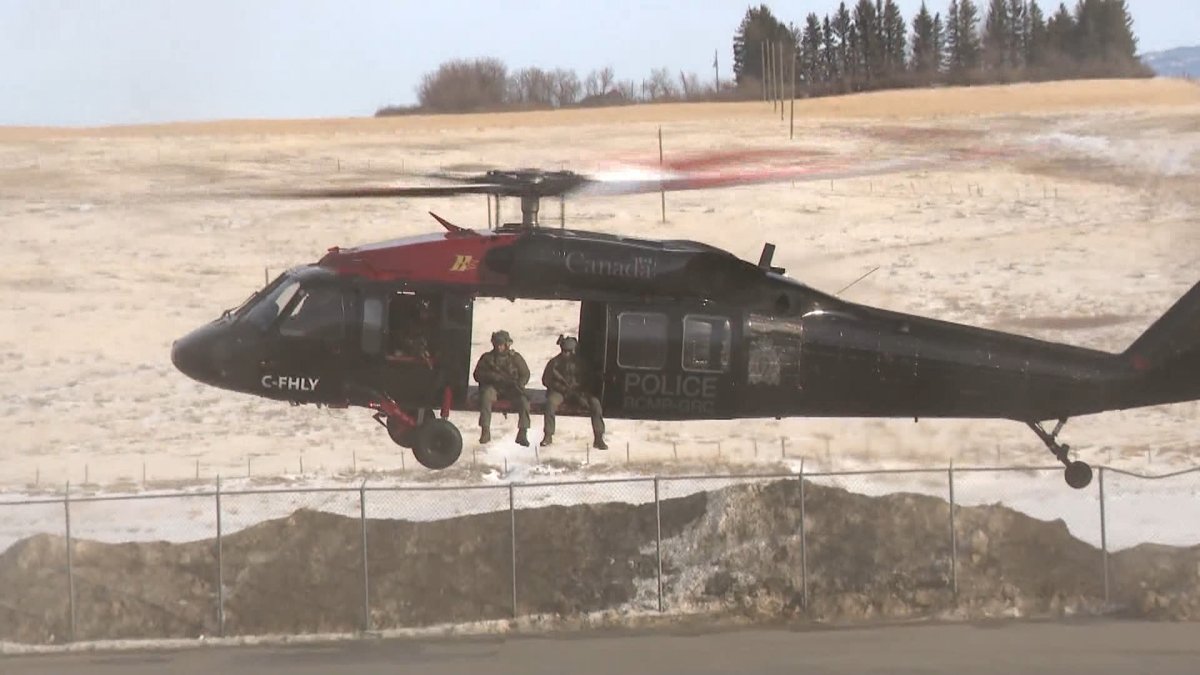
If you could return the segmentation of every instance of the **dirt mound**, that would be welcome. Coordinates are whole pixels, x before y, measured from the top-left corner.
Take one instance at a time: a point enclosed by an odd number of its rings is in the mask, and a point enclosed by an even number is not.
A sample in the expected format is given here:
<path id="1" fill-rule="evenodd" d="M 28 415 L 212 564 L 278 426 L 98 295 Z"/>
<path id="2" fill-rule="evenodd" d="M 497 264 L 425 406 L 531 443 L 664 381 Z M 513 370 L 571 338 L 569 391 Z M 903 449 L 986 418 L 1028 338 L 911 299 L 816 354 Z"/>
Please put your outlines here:
<path id="1" fill-rule="evenodd" d="M 913 493 L 870 497 L 835 488 L 805 484 L 806 554 L 800 540 L 799 485 L 794 481 L 724 491 L 714 495 L 703 518 L 685 537 L 663 544 L 674 565 L 695 571 L 712 569 L 711 560 L 718 559 L 717 572 L 686 575 L 670 588 L 675 602 L 696 602 L 706 609 L 735 609 L 763 617 L 804 611 L 803 555 L 807 559 L 808 615 L 816 619 L 836 621 L 922 617 L 961 618 L 1055 616 L 1112 611 L 1141 618 L 1200 619 L 1200 547 L 1141 546 L 1110 555 L 1110 606 L 1105 606 L 1102 551 L 1071 536 L 1063 520 L 1044 522 L 1002 506 L 958 507 L 956 517 L 958 592 L 954 592 L 948 502 Z"/>
<path id="2" fill-rule="evenodd" d="M 953 593 L 948 504 L 936 498 L 904 494 L 876 498 L 805 483 L 805 540 L 801 542 L 799 481 L 731 487 L 662 502 L 664 595 L 669 612 L 736 613 L 763 619 L 805 615 L 818 620 L 842 621 L 914 617 L 1036 616 L 1115 611 L 1133 616 L 1186 619 L 1200 617 L 1200 550 L 1145 545 L 1111 556 L 1113 606 L 1104 606 L 1100 551 L 1072 537 L 1061 521 L 1045 523 L 1000 506 L 961 508 L 958 513 L 958 595 Z M 364 601 L 361 521 L 303 509 L 224 537 L 221 549 L 227 634 L 350 632 L 362 627 Z M 504 618 L 512 615 L 512 559 L 508 511 L 427 522 L 368 520 L 367 529 L 371 625 L 375 629 Z M 657 606 L 654 505 L 606 504 L 517 510 L 517 611 L 522 614 L 574 614 L 604 610 L 654 610 Z M 73 557 L 77 639 L 192 637 L 218 632 L 216 543 L 209 540 L 181 544 L 76 542 Z M 61 538 L 40 535 L 19 542 L 0 555 L 0 640 L 53 643 L 69 635 L 65 545 Z"/>

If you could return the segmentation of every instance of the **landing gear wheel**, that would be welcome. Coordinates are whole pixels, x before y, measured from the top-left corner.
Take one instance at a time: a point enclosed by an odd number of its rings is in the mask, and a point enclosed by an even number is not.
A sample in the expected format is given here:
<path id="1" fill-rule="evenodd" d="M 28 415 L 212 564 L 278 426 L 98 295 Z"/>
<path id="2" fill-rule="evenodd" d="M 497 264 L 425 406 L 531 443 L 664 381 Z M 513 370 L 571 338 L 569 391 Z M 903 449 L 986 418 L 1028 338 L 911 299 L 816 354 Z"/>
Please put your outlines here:
<path id="1" fill-rule="evenodd" d="M 1068 464 L 1064 470 L 1064 476 L 1066 481 L 1069 486 L 1075 489 L 1082 489 L 1088 486 L 1092 480 L 1093 472 L 1091 467 L 1087 463 L 1080 461 L 1073 461 Z"/>
<path id="2" fill-rule="evenodd" d="M 430 469 L 438 470 L 447 468 L 455 463 L 460 456 L 463 444 L 461 433 L 453 423 L 443 419 L 432 419 L 427 421 L 413 432 L 413 453 L 418 462 Z"/>
<path id="3" fill-rule="evenodd" d="M 1072 461 L 1069 457 L 1070 448 L 1067 444 L 1059 443 L 1057 437 L 1067 420 L 1061 417 L 1052 431 L 1047 432 L 1040 422 L 1026 422 L 1027 426 L 1036 433 L 1054 456 L 1065 466 L 1064 477 L 1068 485 L 1075 489 L 1082 489 L 1088 486 L 1092 479 L 1093 472 L 1089 465 L 1081 461 Z"/>

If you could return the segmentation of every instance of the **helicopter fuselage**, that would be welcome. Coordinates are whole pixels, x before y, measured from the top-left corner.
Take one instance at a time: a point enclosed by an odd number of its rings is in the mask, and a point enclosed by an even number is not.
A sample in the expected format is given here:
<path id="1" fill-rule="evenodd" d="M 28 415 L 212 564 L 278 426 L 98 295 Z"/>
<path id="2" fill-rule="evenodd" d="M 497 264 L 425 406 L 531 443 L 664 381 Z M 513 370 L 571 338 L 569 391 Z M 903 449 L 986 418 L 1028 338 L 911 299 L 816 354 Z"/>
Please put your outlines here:
<path id="1" fill-rule="evenodd" d="M 378 407 L 385 398 L 405 410 L 478 408 L 477 395 L 469 379 L 473 301 L 479 297 L 579 300 L 580 353 L 602 375 L 594 387 L 608 417 L 669 420 L 807 416 L 1000 418 L 1027 421 L 1054 419 L 1195 396 L 1194 388 L 1167 394 L 1135 362 L 1117 355 L 849 303 L 798 283 L 768 264 L 753 265 L 716 248 L 688 241 L 659 242 L 571 231 L 533 229 L 482 234 L 453 232 L 352 249 L 332 249 L 321 262 L 286 272 L 241 307 L 177 342 L 172 357 L 182 372 L 207 384 L 273 399 L 338 406 Z M 427 314 L 420 329 L 429 348 L 427 358 L 389 358 L 389 348 L 401 334 L 414 332 L 414 315 L 396 311 L 401 302 L 423 303 Z M 537 410 L 545 393 L 534 389 L 527 392 Z"/>

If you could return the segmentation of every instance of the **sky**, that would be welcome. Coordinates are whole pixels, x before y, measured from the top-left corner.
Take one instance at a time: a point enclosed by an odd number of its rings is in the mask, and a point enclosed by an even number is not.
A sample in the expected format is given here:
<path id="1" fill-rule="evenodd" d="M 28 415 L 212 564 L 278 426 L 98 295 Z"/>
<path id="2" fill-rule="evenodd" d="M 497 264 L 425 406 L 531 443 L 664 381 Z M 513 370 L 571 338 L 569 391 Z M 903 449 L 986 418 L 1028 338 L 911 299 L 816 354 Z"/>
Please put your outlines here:
<path id="1" fill-rule="evenodd" d="M 84 126 L 230 118 L 290 118 L 368 116 L 385 104 L 414 104 L 420 77 L 450 58 L 499 57 L 512 69 L 530 66 L 572 68 L 582 76 L 595 67 L 612 66 L 618 78 L 641 79 L 658 66 L 711 76 L 715 50 L 723 78 L 731 77 L 731 39 L 749 3 L 740 0 L 0 0 L 0 125 Z M 1200 15 L 1195 0 L 1128 0 L 1142 53 L 1200 43 Z M 767 2 L 782 21 L 800 24 L 808 12 L 827 13 L 836 8 L 835 0 Z M 898 0 L 909 21 L 921 0 Z M 943 11 L 950 0 L 929 0 L 929 9 Z"/>

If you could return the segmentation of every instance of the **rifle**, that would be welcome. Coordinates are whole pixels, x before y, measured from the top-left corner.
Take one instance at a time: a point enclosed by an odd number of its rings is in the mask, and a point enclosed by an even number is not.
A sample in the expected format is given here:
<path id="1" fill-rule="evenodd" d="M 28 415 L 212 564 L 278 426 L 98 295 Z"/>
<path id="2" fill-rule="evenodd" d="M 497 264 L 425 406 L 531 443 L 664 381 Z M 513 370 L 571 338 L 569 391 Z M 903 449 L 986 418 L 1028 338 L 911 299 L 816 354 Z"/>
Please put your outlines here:
<path id="1" fill-rule="evenodd" d="M 499 393 L 508 395 L 509 397 L 518 396 L 522 398 L 528 398 L 523 388 L 517 386 L 514 382 L 508 381 L 495 383 L 494 385 Z"/>

